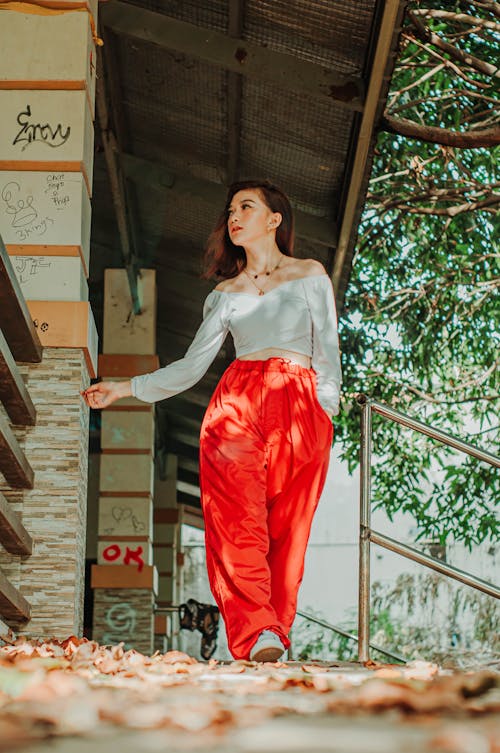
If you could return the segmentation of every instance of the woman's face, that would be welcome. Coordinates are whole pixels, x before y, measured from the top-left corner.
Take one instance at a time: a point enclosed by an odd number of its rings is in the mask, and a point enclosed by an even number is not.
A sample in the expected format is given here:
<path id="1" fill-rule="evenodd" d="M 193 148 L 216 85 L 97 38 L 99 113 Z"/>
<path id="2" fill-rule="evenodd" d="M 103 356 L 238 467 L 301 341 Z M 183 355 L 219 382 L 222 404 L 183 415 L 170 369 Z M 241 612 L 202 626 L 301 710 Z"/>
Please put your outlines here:
<path id="1" fill-rule="evenodd" d="M 281 221 L 281 215 L 271 211 L 258 191 L 254 189 L 243 189 L 233 196 L 228 212 L 228 230 L 231 241 L 238 246 L 245 246 L 253 243 L 277 228 Z"/>

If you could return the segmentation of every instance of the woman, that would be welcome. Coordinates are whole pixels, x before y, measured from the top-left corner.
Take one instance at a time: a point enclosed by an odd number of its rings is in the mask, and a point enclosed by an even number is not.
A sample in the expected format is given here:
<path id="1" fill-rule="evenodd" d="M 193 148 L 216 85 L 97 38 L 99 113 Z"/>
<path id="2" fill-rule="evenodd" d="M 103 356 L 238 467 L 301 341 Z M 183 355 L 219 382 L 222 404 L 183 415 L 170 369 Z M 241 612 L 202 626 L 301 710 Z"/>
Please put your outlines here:
<path id="1" fill-rule="evenodd" d="M 202 423 L 200 439 L 200 490 L 206 530 L 207 567 L 211 588 L 225 622 L 230 650 L 234 658 L 276 662 L 290 645 L 288 635 L 296 613 L 297 594 L 303 573 L 305 552 L 312 520 L 325 480 L 333 436 L 332 415 L 338 414 L 341 374 L 334 297 L 330 280 L 319 261 L 293 258 L 293 219 L 290 203 L 281 190 L 266 181 L 244 181 L 230 186 L 226 207 L 207 245 L 206 276 L 223 278 L 205 299 L 202 323 L 184 357 L 156 371 L 125 382 L 101 382 L 82 392 L 91 408 L 105 408 L 118 398 L 134 396 L 149 403 L 169 397 L 193 386 L 207 370 L 230 331 L 233 335 L 237 357 L 224 373 L 210 401 Z"/>

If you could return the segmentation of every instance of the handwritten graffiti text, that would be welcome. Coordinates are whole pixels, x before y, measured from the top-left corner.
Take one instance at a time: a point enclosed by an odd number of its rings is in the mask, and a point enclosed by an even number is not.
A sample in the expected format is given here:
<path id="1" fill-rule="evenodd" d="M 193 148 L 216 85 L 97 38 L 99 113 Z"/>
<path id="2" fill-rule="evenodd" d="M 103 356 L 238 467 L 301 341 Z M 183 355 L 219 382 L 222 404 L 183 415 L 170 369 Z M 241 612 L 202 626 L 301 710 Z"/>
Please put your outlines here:
<path id="1" fill-rule="evenodd" d="M 138 546 L 135 550 L 131 549 L 127 546 L 124 553 L 118 544 L 112 544 L 104 549 L 102 553 L 103 558 L 108 562 L 114 562 L 123 557 L 123 565 L 137 564 L 138 572 L 141 572 L 145 564 L 142 556 L 143 552 L 143 546 Z"/>
<path id="2" fill-rule="evenodd" d="M 31 106 L 28 104 L 25 109 L 19 113 L 16 120 L 20 128 L 12 143 L 14 145 L 18 144 L 22 145 L 21 150 L 24 151 L 32 142 L 41 142 L 52 148 L 57 148 L 65 144 L 70 135 L 71 127 L 67 126 L 64 130 L 63 124 L 59 123 L 54 127 L 48 123 L 43 124 L 31 122 Z"/>

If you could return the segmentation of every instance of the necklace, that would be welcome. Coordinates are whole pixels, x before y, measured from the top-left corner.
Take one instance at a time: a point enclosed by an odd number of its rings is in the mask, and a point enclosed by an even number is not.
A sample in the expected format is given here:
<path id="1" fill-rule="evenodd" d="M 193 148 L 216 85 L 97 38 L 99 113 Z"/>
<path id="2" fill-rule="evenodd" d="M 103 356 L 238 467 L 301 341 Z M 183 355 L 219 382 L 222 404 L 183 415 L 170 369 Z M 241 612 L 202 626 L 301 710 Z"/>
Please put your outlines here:
<path id="1" fill-rule="evenodd" d="M 259 297 L 265 294 L 264 289 L 258 285 L 254 280 L 257 279 L 260 275 L 265 274 L 268 279 L 276 269 L 278 269 L 281 264 L 283 259 L 283 254 L 279 261 L 271 270 L 259 273 L 254 274 L 250 274 L 245 268 L 243 270 L 248 277 L 259 292 Z M 268 280 L 267 279 L 263 282 L 266 284 Z"/>

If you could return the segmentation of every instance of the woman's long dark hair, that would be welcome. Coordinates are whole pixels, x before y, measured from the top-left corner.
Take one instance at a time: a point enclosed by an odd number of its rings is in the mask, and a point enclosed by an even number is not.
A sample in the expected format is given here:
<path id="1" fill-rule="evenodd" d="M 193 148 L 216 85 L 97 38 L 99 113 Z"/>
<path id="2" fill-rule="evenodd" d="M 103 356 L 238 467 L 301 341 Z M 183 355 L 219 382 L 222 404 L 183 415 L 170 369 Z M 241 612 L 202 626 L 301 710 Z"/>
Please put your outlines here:
<path id="1" fill-rule="evenodd" d="M 282 220 L 276 231 L 276 242 L 280 250 L 284 255 L 293 256 L 294 240 L 294 221 L 291 206 L 288 198 L 282 190 L 267 180 L 246 180 L 233 183 L 229 188 L 225 208 L 208 239 L 203 262 L 204 269 L 202 277 L 209 278 L 228 279 L 236 276 L 247 264 L 246 254 L 243 247 L 233 244 L 229 236 L 227 223 L 229 214 L 229 208 L 234 195 L 242 190 L 249 189 L 258 191 L 265 203 L 272 212 L 277 212 L 281 214 Z"/>

